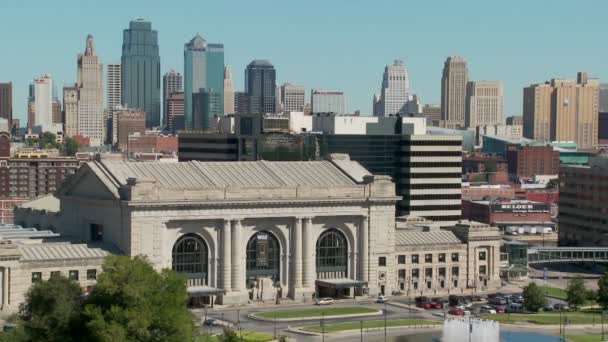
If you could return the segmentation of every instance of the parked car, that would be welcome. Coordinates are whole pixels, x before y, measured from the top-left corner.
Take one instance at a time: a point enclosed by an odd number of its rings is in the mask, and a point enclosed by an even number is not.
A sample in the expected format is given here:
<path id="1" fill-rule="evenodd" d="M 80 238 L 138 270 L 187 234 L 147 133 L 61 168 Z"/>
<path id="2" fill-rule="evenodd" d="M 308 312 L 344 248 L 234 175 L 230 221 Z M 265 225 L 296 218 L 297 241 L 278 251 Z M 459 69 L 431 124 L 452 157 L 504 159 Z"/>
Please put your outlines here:
<path id="1" fill-rule="evenodd" d="M 432 308 L 432 304 L 429 302 L 419 302 L 415 304 L 417 305 L 416 306 L 420 308 L 426 309 L 430 309 Z"/>
<path id="2" fill-rule="evenodd" d="M 508 305 L 507 310 L 508 313 L 521 313 L 524 311 L 524 307 L 522 304 L 516 303 L 512 303 Z"/>
<path id="3" fill-rule="evenodd" d="M 524 297 L 520 295 L 519 295 L 512 297 L 512 301 L 515 303 L 523 304 L 525 300 L 524 301 Z"/>
<path id="4" fill-rule="evenodd" d="M 449 306 L 455 306 L 453 307 L 460 305 L 462 302 L 461 298 L 457 296 L 453 295 L 450 295 L 448 299 Z"/>
<path id="5" fill-rule="evenodd" d="M 379 295 L 377 298 L 376 303 L 386 303 L 387 301 L 386 297 L 383 295 Z"/>
<path id="6" fill-rule="evenodd" d="M 416 297 L 415 300 L 416 303 L 428 303 L 432 301 L 427 297 L 423 296 L 418 296 L 420 297 Z"/>
<path id="7" fill-rule="evenodd" d="M 479 310 L 480 314 L 496 314 L 497 312 L 495 309 L 488 305 L 482 305 Z"/>
<path id="8" fill-rule="evenodd" d="M 434 301 L 430 303 L 432 308 L 437 309 L 441 309 L 445 306 L 444 305 L 442 302 L 438 301 Z"/>
<path id="9" fill-rule="evenodd" d="M 505 298 L 497 296 L 494 297 L 489 299 L 488 303 L 492 305 L 505 305 L 507 304 L 507 300 Z"/>
<path id="10" fill-rule="evenodd" d="M 317 300 L 315 303 L 315 305 L 330 305 L 334 303 L 334 302 L 333 298 L 324 298 Z"/>
<path id="11" fill-rule="evenodd" d="M 502 305 L 494 305 L 492 306 L 493 308 L 496 312 L 497 313 L 505 313 L 506 311 L 506 307 Z"/>
<path id="12" fill-rule="evenodd" d="M 557 303 L 553 305 L 554 310 L 559 311 L 568 311 L 570 309 L 568 305 L 566 304 L 561 303 Z"/>
<path id="13" fill-rule="evenodd" d="M 543 310 L 544 311 L 553 311 L 554 309 L 554 307 L 550 305 L 548 305 L 544 307 Z"/>
<path id="14" fill-rule="evenodd" d="M 465 314 L 464 310 L 458 309 L 452 309 L 448 311 L 448 314 L 456 316 L 465 316 Z"/>
<path id="15" fill-rule="evenodd" d="M 232 325 L 230 322 L 223 321 L 218 319 L 211 318 L 207 318 L 203 323 L 208 326 L 219 327 L 224 327 L 228 328 L 233 326 Z"/>

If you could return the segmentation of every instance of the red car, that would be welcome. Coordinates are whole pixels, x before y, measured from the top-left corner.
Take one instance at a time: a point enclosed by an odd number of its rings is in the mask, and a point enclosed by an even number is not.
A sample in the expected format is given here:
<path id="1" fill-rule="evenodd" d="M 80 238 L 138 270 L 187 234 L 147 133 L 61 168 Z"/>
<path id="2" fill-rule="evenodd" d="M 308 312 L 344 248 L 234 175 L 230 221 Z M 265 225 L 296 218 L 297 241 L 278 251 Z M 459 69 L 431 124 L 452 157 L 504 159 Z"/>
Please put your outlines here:
<path id="1" fill-rule="evenodd" d="M 420 308 L 426 309 L 430 309 L 432 308 L 432 304 L 429 302 L 419 302 L 415 304 L 417 305 L 416 306 Z"/>
<path id="2" fill-rule="evenodd" d="M 495 308 L 496 313 L 505 313 L 506 307 L 504 306 L 498 305 L 493 306 L 494 310 Z"/>
<path id="3" fill-rule="evenodd" d="M 432 302 L 431 304 L 432 308 L 437 309 L 442 309 L 444 306 L 445 305 L 441 302 Z"/>
<path id="4" fill-rule="evenodd" d="M 452 309 L 448 311 L 448 314 L 456 316 L 464 316 L 465 314 L 466 313 L 462 310 L 458 309 Z"/>

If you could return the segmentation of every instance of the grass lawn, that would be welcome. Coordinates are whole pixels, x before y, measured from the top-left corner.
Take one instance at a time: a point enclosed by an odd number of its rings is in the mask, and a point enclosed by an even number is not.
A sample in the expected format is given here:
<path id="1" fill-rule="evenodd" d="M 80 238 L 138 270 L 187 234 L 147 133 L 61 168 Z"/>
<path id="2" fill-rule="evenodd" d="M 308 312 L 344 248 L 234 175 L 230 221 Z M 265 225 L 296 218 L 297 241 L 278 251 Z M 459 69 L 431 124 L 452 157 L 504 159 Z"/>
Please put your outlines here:
<path id="1" fill-rule="evenodd" d="M 546 286 L 539 286 L 544 292 L 547 296 L 563 299 L 567 298 L 566 290 L 564 289 L 554 287 Z"/>
<path id="2" fill-rule="evenodd" d="M 601 338 L 601 334 L 571 334 L 573 335 L 567 334 L 566 338 L 567 337 L 568 341 L 575 342 L 602 342 Z"/>
<path id="3" fill-rule="evenodd" d="M 274 340 L 273 335 L 271 334 L 255 332 L 247 331 L 242 331 L 242 341 L 247 342 L 266 342 Z M 196 342 L 219 342 L 221 339 L 217 336 L 203 336 Z M 238 335 L 240 342 L 240 335 L 238 331 L 233 331 Z"/>
<path id="4" fill-rule="evenodd" d="M 501 322 L 502 323 L 532 323 L 542 325 L 560 325 L 560 316 L 559 312 L 542 312 L 544 313 L 530 314 L 505 314 L 483 315 L 483 317 L 489 319 Z M 564 312 L 562 316 L 566 316 L 571 324 L 590 324 L 594 323 L 599 324 L 601 321 L 601 312 L 597 311 L 580 311 L 578 312 Z"/>
<path id="5" fill-rule="evenodd" d="M 413 326 L 414 325 L 441 325 L 442 323 L 438 321 L 413 319 L 404 319 L 402 320 L 386 320 L 387 327 Z M 360 322 L 344 322 L 346 323 L 326 324 L 324 331 L 327 332 L 334 332 L 350 330 L 357 330 L 361 328 Z M 373 320 L 371 321 L 363 321 L 363 329 L 376 328 L 384 328 L 384 320 Z M 307 326 L 301 329 L 308 331 L 316 332 L 320 332 L 323 330 L 319 324 L 314 326 Z"/>
<path id="6" fill-rule="evenodd" d="M 319 307 L 320 308 L 297 310 L 274 311 L 254 313 L 255 316 L 261 318 L 270 320 L 275 318 L 280 319 L 302 318 L 317 317 L 321 317 L 323 314 L 327 317 L 331 316 L 355 314 L 370 314 L 375 313 L 379 310 L 365 307 L 337 307 L 335 308 Z"/>

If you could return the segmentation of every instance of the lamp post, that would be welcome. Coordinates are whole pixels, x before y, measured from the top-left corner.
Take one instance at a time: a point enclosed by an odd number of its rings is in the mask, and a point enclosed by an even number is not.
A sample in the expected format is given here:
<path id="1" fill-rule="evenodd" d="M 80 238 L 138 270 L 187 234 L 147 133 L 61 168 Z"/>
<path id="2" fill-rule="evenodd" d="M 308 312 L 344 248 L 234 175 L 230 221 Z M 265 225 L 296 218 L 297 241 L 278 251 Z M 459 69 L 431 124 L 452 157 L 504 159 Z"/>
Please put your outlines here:
<path id="1" fill-rule="evenodd" d="M 324 312 L 322 312 L 321 329 L 322 327 L 322 340 L 323 342 L 325 341 L 324 336 L 325 333 L 324 328 Z"/>
<path id="2" fill-rule="evenodd" d="M 387 338 L 387 312 L 386 308 L 387 306 L 386 301 L 384 301 L 384 338 L 385 342 L 386 342 Z"/>
<path id="3" fill-rule="evenodd" d="M 360 323 L 360 341 L 363 342 L 363 320 L 361 320 Z"/>

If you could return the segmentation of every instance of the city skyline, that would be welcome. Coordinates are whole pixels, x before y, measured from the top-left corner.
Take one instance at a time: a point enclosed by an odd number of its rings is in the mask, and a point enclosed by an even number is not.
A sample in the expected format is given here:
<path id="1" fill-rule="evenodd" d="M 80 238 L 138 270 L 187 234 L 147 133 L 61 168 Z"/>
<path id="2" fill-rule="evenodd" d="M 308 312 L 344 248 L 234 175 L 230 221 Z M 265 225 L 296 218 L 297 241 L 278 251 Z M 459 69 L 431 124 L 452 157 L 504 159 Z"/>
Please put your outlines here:
<path id="1" fill-rule="evenodd" d="M 462 55 L 469 65 L 470 79 L 477 80 L 491 79 L 502 80 L 505 88 L 505 116 L 522 113 L 523 87 L 538 80 L 567 77 L 581 70 L 587 71 L 591 77 L 606 79 L 608 74 L 602 60 L 604 48 L 587 42 L 601 39 L 600 9 L 607 4 L 595 4 L 597 9 L 584 18 L 574 17 L 558 4 L 549 8 L 539 3 L 526 7 L 526 12 L 516 11 L 517 5 L 498 4 L 484 11 L 484 17 L 478 17 L 479 11 L 470 11 L 479 1 L 468 1 L 459 8 L 454 4 L 441 4 L 434 2 L 412 5 L 374 6 L 384 20 L 377 26 L 357 27 L 356 23 L 366 18 L 368 8 L 362 4 L 341 3 L 331 4 L 329 13 L 317 13 L 314 1 L 296 11 L 298 16 L 307 17 L 314 14 L 328 31 L 324 39 L 292 25 L 293 17 L 255 26 L 255 38 L 243 39 L 244 27 L 252 23 L 252 12 L 262 11 L 272 6 L 278 13 L 296 13 L 287 8 L 263 1 L 258 10 L 253 4 L 243 3 L 235 7 L 222 4 L 208 5 L 209 9 L 218 13 L 203 25 L 192 19 L 194 13 L 169 13 L 162 8 L 149 8 L 136 1 L 125 6 L 119 14 L 111 10 L 112 6 L 104 6 L 95 18 L 78 17 L 71 9 L 65 13 L 66 23 L 53 24 L 50 28 L 27 27 L 15 19 L 27 14 L 32 20 L 57 11 L 52 5 L 43 3 L 33 9 L 14 3 L 0 14 L 0 27 L 6 32 L 18 32 L 16 37 L 5 41 L 8 51 L 20 51 L 5 56 L 5 67 L 0 68 L 1 82 L 13 82 L 14 117 L 26 122 L 27 104 L 27 84 L 40 74 L 50 73 L 59 88 L 75 83 L 71 62 L 73 55 L 81 50 L 81 41 L 90 33 L 94 35 L 101 63 L 108 65 L 120 61 L 121 33 L 129 21 L 141 16 L 150 20 L 159 34 L 161 73 L 183 69 L 183 42 L 197 33 L 226 45 L 226 64 L 231 64 L 235 70 L 243 70 L 249 61 L 260 58 L 271 60 L 277 69 L 278 83 L 290 82 L 305 85 L 307 92 L 313 88 L 342 90 L 348 98 L 348 112 L 358 109 L 365 115 L 372 115 L 370 99 L 375 92 L 384 67 L 394 59 L 402 59 L 409 68 L 411 93 L 419 95 L 424 104 L 440 103 L 440 83 L 442 62 L 450 55 Z M 414 15 L 408 16 L 408 23 L 425 29 L 407 32 L 390 18 L 399 16 L 394 6 L 406 8 Z M 528 33 L 526 28 L 545 19 L 566 20 L 571 24 L 553 33 L 553 29 L 539 27 Z M 470 21 L 445 36 L 445 29 L 457 21 L 449 15 L 457 10 L 461 20 Z M 297 53 L 304 46 L 313 44 L 325 54 Z M 230 14 L 240 23 L 229 28 L 219 22 Z M 235 91 L 242 91 L 243 74 L 234 72 Z M 342 6 L 344 16 L 336 24 L 333 9 Z M 564 52 L 559 46 L 568 38 L 574 47 Z M 38 49 L 50 51 L 44 58 L 35 58 Z M 277 36 L 276 27 L 284 22 L 287 28 Z M 421 25 L 432 18 L 435 26 Z M 479 30 L 477 25 L 489 25 L 490 29 Z M 360 49 L 362 40 L 371 48 Z M 577 39 L 584 31 L 586 39 Z M 589 51 L 582 56 L 580 50 Z M 358 73 L 351 73 L 356 66 Z M 260 37 L 274 37 L 265 40 Z M 289 35 L 290 39 L 280 39 Z"/>

